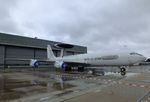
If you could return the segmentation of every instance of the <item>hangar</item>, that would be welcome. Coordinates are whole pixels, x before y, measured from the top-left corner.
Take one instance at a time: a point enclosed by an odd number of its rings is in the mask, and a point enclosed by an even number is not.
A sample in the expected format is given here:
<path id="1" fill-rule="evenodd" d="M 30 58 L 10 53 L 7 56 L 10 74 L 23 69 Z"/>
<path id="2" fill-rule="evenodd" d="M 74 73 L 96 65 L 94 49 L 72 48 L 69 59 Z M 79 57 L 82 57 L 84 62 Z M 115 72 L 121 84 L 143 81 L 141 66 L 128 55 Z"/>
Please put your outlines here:
<path id="1" fill-rule="evenodd" d="M 61 42 L 50 41 L 36 38 L 37 37 L 33 38 L 25 37 L 21 36 L 8 34 L 4 33 L 0 33 L 0 66 L 2 67 L 6 66 L 21 65 L 29 65 L 29 61 L 25 61 L 11 60 L 5 60 L 8 59 L 46 59 L 47 57 L 47 53 L 46 48 L 49 43 L 52 47 L 53 52 L 54 51 L 55 56 L 59 56 L 61 51 L 61 49 L 57 47 L 53 46 L 56 44 L 60 44 Z M 83 46 L 76 45 L 72 45 L 75 47 L 68 49 L 67 48 L 64 52 L 64 55 L 69 55 L 80 54 L 87 53 L 87 47 Z"/>

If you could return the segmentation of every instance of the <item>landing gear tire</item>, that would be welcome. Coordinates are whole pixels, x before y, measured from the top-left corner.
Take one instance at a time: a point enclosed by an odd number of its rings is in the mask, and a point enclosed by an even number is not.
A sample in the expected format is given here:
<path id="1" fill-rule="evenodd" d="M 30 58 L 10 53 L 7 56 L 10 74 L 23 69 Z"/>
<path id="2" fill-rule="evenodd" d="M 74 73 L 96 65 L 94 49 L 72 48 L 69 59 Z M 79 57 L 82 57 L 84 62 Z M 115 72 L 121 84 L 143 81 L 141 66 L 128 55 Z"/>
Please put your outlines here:
<path id="1" fill-rule="evenodd" d="M 127 70 L 124 68 L 125 67 L 121 68 L 120 69 L 121 72 L 125 72 Z"/>
<path id="2" fill-rule="evenodd" d="M 68 71 L 72 71 L 72 68 L 70 67 L 69 66 Z"/>
<path id="3" fill-rule="evenodd" d="M 84 71 L 84 67 L 78 67 L 78 72 L 83 72 Z"/>
<path id="4" fill-rule="evenodd" d="M 72 71 L 72 68 L 70 67 L 68 67 L 64 70 L 67 72 Z"/>
<path id="5" fill-rule="evenodd" d="M 126 74 L 126 68 L 125 67 L 121 67 L 120 70 L 122 76 L 125 76 Z"/>
<path id="6" fill-rule="evenodd" d="M 122 76 L 125 76 L 126 74 L 125 70 L 124 72 L 123 70 L 121 73 Z"/>

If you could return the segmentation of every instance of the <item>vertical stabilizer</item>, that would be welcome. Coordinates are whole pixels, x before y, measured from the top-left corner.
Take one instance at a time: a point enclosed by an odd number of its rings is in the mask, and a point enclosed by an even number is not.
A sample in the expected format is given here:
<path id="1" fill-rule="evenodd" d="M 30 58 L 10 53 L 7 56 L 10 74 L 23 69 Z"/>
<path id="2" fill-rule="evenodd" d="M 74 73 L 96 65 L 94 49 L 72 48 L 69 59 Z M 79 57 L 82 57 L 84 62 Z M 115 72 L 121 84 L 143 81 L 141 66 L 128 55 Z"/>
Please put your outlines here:
<path id="1" fill-rule="evenodd" d="M 55 57 L 51 47 L 50 45 L 47 45 L 47 56 L 48 60 L 53 61 L 55 61 L 56 57 Z"/>

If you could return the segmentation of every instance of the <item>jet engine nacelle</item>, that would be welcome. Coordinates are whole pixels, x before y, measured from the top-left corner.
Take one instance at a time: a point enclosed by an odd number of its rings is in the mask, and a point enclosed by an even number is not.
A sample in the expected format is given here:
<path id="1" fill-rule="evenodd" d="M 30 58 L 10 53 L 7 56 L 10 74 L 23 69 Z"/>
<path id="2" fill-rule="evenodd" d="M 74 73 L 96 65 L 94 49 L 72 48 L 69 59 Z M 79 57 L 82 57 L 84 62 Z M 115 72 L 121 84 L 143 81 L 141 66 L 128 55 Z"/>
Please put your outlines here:
<path id="1" fill-rule="evenodd" d="M 38 67 L 39 66 L 39 62 L 35 59 L 31 59 L 30 62 L 30 66 L 33 67 Z"/>
<path id="2" fill-rule="evenodd" d="M 56 68 L 60 68 L 64 70 L 65 72 L 67 70 L 69 66 L 68 65 L 68 64 L 62 61 L 56 61 L 54 64 L 54 65 Z"/>

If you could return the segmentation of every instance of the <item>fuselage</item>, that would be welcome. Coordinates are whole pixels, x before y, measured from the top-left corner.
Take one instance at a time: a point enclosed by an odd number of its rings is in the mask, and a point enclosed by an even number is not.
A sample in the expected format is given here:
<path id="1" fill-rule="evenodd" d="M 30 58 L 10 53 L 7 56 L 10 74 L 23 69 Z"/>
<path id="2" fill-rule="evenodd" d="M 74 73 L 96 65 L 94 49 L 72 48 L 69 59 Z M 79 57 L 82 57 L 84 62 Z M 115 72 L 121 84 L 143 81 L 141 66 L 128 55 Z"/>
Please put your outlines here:
<path id="1" fill-rule="evenodd" d="M 132 65 L 136 63 L 142 62 L 143 61 L 147 59 L 142 55 L 134 52 L 108 52 L 110 53 L 106 53 L 90 54 L 81 54 L 77 55 L 65 56 L 62 58 L 63 57 L 58 57 L 57 56 L 56 61 L 71 62 L 83 63 L 88 64 L 92 66 L 123 66 Z"/>
<path id="2" fill-rule="evenodd" d="M 139 63 L 146 60 L 146 57 L 138 53 L 134 52 L 107 52 L 101 53 L 85 54 L 73 55 L 69 56 L 59 57 L 55 57 L 53 52 L 49 44 L 47 48 L 47 53 L 48 61 L 50 61 L 54 62 L 54 67 L 62 69 L 64 71 L 71 71 L 73 67 L 79 68 L 78 69 L 78 71 L 82 72 L 84 71 L 84 67 L 91 66 L 118 66 L 120 69 L 121 75 L 125 76 L 124 75 L 126 74 L 126 70 L 125 66 L 128 66 L 133 65 L 137 63 Z"/>

